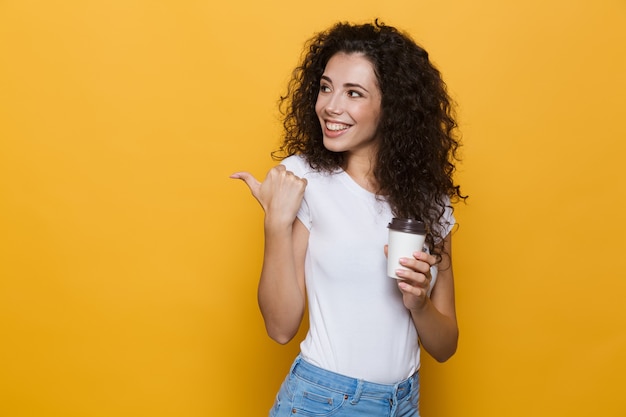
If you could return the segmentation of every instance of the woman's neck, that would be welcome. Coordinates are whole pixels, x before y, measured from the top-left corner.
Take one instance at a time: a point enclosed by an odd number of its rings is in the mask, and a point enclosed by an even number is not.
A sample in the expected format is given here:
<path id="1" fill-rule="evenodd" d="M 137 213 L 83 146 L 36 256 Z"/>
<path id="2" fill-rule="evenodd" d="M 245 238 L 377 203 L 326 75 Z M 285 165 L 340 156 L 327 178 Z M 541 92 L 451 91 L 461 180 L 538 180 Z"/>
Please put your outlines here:
<path id="1" fill-rule="evenodd" d="M 366 156 L 362 157 L 352 156 L 345 159 L 343 170 L 355 181 L 355 182 L 363 188 L 373 193 L 378 192 L 378 183 L 374 175 L 374 163 L 373 158 Z"/>

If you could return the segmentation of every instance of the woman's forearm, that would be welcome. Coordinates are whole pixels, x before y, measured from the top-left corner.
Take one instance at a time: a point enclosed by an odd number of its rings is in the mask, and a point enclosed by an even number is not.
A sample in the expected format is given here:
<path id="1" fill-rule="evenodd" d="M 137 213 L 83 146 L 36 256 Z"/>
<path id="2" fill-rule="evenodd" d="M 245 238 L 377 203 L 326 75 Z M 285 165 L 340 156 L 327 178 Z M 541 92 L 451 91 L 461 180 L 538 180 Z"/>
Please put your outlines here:
<path id="1" fill-rule="evenodd" d="M 412 318 L 418 332 L 421 343 L 425 350 L 439 362 L 443 362 L 449 359 L 456 352 L 459 333 L 457 323 L 455 319 L 439 312 L 432 302 L 427 302 L 420 311 L 411 311 Z"/>
<path id="2" fill-rule="evenodd" d="M 269 336 L 279 343 L 284 344 L 290 341 L 296 334 L 301 323 L 305 308 L 305 295 L 303 266 L 304 262 L 303 235 L 308 232 L 298 219 L 291 226 L 276 226 L 266 220 L 265 233 L 265 247 L 263 265 L 258 288 L 258 303 L 265 322 L 266 329 Z"/>

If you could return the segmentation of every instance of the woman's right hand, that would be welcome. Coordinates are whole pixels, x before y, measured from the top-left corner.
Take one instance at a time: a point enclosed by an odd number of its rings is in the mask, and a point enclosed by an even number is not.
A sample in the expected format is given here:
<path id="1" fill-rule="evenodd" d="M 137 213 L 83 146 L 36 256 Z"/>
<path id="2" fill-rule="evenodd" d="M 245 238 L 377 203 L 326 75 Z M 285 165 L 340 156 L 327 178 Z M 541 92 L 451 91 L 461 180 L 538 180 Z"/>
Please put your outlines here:
<path id="1" fill-rule="evenodd" d="M 277 165 L 268 172 L 264 181 L 260 183 L 250 172 L 238 172 L 231 175 L 230 178 L 243 180 L 249 188 L 252 194 L 262 207 L 266 215 L 266 221 L 270 220 L 279 224 L 291 225 L 295 219 L 303 198 L 305 189 L 307 184 L 307 180 L 299 177 L 289 171 L 282 165 Z"/>

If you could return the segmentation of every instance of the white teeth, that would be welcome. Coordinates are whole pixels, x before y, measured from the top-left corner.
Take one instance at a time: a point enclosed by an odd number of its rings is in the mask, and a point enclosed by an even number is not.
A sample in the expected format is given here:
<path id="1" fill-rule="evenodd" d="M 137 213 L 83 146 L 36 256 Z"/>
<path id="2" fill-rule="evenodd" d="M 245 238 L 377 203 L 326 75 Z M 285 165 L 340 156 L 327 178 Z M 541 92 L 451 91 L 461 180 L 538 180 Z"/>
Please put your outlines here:
<path id="1" fill-rule="evenodd" d="M 327 121 L 326 126 L 327 130 L 336 131 L 344 130 L 350 127 L 351 126 L 339 123 L 328 123 Z"/>

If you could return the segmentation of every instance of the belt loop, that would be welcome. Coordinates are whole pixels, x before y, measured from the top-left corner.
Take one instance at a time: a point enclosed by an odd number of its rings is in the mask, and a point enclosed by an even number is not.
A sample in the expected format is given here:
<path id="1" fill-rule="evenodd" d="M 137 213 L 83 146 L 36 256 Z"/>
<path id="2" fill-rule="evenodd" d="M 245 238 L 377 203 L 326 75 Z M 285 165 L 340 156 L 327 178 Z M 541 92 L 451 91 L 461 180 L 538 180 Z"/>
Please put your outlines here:
<path id="1" fill-rule="evenodd" d="M 351 402 L 352 406 L 353 405 L 357 404 L 360 399 L 361 395 L 363 391 L 363 380 L 359 379 L 357 385 L 356 391 L 354 397 Z"/>
<path id="2" fill-rule="evenodd" d="M 390 411 L 389 415 L 394 417 L 398 406 L 399 399 L 398 401 L 398 395 L 399 387 L 400 383 L 398 383 L 394 385 L 393 392 L 391 397 L 389 400 L 391 408 Z"/>
<path id="3" fill-rule="evenodd" d="M 289 373 L 290 374 L 292 374 L 297 365 L 300 363 L 301 359 L 301 354 L 298 354 L 296 358 L 291 366 Z"/>

